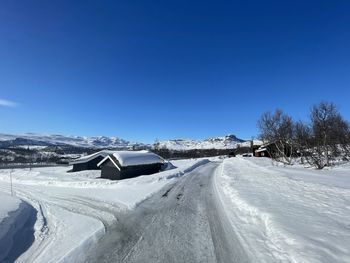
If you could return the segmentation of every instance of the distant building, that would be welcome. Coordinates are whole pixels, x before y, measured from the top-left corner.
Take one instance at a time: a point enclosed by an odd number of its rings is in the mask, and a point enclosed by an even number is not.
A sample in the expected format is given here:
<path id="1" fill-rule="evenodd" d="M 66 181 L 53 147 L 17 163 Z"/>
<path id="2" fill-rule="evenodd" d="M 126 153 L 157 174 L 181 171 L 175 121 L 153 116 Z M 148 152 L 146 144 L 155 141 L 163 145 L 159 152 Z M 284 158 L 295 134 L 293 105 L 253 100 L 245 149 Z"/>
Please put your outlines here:
<path id="1" fill-rule="evenodd" d="M 156 173 L 160 171 L 162 166 L 164 162 L 164 159 L 154 153 L 148 151 L 142 150 L 144 151 L 118 151 L 111 154 L 107 156 L 100 161 L 97 166 L 101 168 L 101 178 L 105 178 L 115 180 L 117 180 L 135 177 L 141 175 L 146 175 Z"/>
<path id="2" fill-rule="evenodd" d="M 73 165 L 73 169 L 70 171 L 75 172 L 85 170 L 98 170 L 100 169 L 97 165 L 101 160 L 110 154 L 114 153 L 112 152 L 114 151 L 110 151 L 102 150 L 104 151 L 100 151 L 93 154 L 81 157 L 69 163 L 71 165 Z"/>
<path id="3" fill-rule="evenodd" d="M 254 152 L 254 156 L 259 157 L 267 157 L 271 158 L 273 157 L 275 158 L 281 155 L 281 154 L 285 154 L 287 156 L 291 156 L 292 152 L 292 146 L 289 144 L 285 144 L 282 146 L 277 146 L 280 145 L 275 142 L 269 142 L 262 145 L 256 150 Z"/>
<path id="4" fill-rule="evenodd" d="M 271 156 L 267 147 L 264 147 L 262 146 L 260 147 L 256 150 L 255 151 L 254 156 L 257 157 L 271 157 Z"/>
<path id="5" fill-rule="evenodd" d="M 230 151 L 232 152 L 229 152 L 228 157 L 232 158 L 230 157 L 236 157 L 236 155 L 234 151 Z"/>

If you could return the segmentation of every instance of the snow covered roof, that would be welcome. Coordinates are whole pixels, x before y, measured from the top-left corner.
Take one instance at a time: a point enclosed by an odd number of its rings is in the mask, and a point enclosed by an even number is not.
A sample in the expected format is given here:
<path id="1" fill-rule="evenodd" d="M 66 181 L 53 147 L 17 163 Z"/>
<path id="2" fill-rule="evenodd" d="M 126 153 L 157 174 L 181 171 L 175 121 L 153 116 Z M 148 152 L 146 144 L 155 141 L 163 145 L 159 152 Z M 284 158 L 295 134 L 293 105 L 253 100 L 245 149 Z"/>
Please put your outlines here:
<path id="1" fill-rule="evenodd" d="M 97 166 L 99 166 L 105 162 L 108 159 L 112 161 L 113 164 L 119 168 L 117 164 L 114 160 L 115 158 L 122 167 L 128 166 L 145 165 L 149 164 L 164 163 L 164 159 L 158 155 L 154 153 L 144 150 L 140 151 L 115 151 L 111 154 L 105 157 Z"/>
<path id="2" fill-rule="evenodd" d="M 74 164 L 84 163 L 94 159 L 100 156 L 103 157 L 105 157 L 113 153 L 114 151 L 103 150 L 98 152 L 97 152 L 90 155 L 87 155 L 79 158 L 75 160 L 70 162 L 71 165 Z"/>
<path id="3" fill-rule="evenodd" d="M 266 151 L 268 150 L 264 147 L 260 147 L 259 149 L 254 152 L 261 152 Z"/>

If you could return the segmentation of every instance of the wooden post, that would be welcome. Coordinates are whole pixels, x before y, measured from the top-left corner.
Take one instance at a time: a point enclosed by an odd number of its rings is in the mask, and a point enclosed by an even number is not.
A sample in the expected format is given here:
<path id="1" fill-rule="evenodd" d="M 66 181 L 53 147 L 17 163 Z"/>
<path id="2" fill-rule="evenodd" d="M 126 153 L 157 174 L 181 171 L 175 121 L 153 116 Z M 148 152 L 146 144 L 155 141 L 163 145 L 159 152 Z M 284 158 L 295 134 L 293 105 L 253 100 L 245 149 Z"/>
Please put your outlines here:
<path id="1" fill-rule="evenodd" d="M 12 177 L 12 169 L 11 167 L 10 174 L 10 180 L 11 192 L 11 196 L 13 196 L 13 190 Z"/>

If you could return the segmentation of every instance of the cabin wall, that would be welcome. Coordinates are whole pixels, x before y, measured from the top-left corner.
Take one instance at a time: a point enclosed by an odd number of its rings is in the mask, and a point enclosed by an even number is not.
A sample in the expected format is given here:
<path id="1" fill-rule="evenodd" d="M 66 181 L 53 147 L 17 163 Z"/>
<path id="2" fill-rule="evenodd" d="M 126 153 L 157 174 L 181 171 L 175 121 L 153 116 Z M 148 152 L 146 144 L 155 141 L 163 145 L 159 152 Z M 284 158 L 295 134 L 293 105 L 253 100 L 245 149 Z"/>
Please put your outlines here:
<path id="1" fill-rule="evenodd" d="M 257 157 L 267 157 L 271 158 L 271 157 L 268 151 L 262 151 L 258 152 L 255 152 L 254 156 Z"/>
<path id="2" fill-rule="evenodd" d="M 157 173 L 161 170 L 161 164 L 157 164 L 143 165 L 133 166 L 123 167 L 122 166 L 121 171 L 112 164 L 110 160 L 108 160 L 103 164 L 101 166 L 101 178 L 111 179 L 114 180 L 118 180 L 136 177 L 142 175 L 147 175 Z"/>
<path id="3" fill-rule="evenodd" d="M 96 165 L 104 158 L 101 156 L 99 156 L 87 162 L 75 164 L 73 164 L 73 172 L 87 170 L 97 170 L 101 169 Z"/>
<path id="4" fill-rule="evenodd" d="M 121 178 L 121 174 L 119 170 L 115 167 L 112 167 L 110 166 L 105 165 L 101 167 L 101 178 L 109 179 L 114 180 L 120 180 Z"/>
<path id="5" fill-rule="evenodd" d="M 123 179 L 135 177 L 141 175 L 147 175 L 157 173 L 159 172 L 161 168 L 161 164 L 152 164 L 148 165 L 142 165 L 134 166 L 122 167 L 121 172 L 121 179 Z"/>

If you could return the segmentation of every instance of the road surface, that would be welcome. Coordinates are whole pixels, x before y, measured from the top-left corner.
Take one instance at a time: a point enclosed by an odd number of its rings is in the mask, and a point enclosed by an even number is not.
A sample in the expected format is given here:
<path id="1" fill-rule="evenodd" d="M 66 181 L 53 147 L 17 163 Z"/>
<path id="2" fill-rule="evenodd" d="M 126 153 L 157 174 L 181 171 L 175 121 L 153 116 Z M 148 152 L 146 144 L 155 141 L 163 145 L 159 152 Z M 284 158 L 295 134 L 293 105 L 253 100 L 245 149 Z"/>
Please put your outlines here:
<path id="1" fill-rule="evenodd" d="M 107 229 L 106 235 L 99 241 L 97 247 L 91 250 L 84 261 L 91 262 L 249 262 L 246 254 L 235 237 L 233 230 L 226 217 L 220 202 L 217 197 L 213 178 L 219 162 L 211 162 L 198 168 L 156 194 L 139 205 L 135 210 L 117 215 L 118 222 Z"/>

